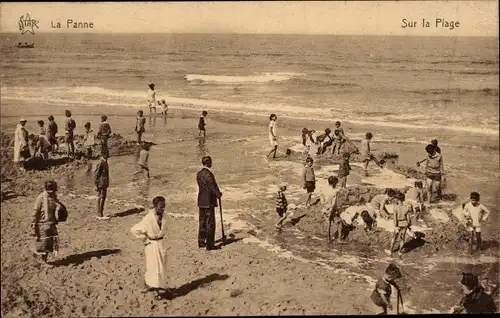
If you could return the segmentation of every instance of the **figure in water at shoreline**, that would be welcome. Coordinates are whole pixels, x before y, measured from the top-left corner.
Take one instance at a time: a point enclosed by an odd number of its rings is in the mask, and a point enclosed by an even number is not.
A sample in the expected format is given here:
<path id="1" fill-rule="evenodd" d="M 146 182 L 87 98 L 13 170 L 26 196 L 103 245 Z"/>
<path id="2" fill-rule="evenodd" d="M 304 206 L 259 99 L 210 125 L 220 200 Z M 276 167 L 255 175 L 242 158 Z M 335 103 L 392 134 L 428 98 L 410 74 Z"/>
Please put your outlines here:
<path id="1" fill-rule="evenodd" d="M 164 238 L 166 234 L 166 218 L 164 214 L 166 203 L 164 196 L 156 196 L 152 201 L 154 208 L 150 210 L 146 216 L 141 221 L 131 228 L 132 234 L 137 238 L 142 239 L 144 246 L 146 265 L 146 271 L 144 277 L 145 289 L 141 292 L 146 293 L 155 290 L 165 290 L 167 278 L 167 260 L 166 247 L 164 243 Z"/>
<path id="2" fill-rule="evenodd" d="M 275 160 L 278 146 L 277 127 L 277 123 L 276 125 L 277 117 L 274 113 L 270 115 L 269 120 L 270 118 L 269 129 L 269 138 L 271 145 L 273 148 L 269 153 L 267 156 L 269 157 L 272 153 Z"/>
<path id="3" fill-rule="evenodd" d="M 198 126 L 199 133 L 198 136 L 199 138 L 202 134 L 204 139 L 206 136 L 206 132 L 205 128 L 206 124 L 205 119 L 208 114 L 208 112 L 207 111 L 203 111 L 202 114 L 202 116 L 200 116 Z"/>
<path id="4" fill-rule="evenodd" d="M 145 131 L 145 127 L 146 119 L 143 115 L 143 111 L 141 110 L 140 109 L 137 113 L 138 117 L 136 118 L 136 122 L 135 131 L 137 134 L 137 144 L 139 144 L 140 145 L 142 141 L 142 135 Z"/>
<path id="5" fill-rule="evenodd" d="M 156 118 L 156 98 L 155 85 L 152 83 L 147 86 L 149 86 L 148 93 L 148 104 L 150 116 L 151 118 L 152 114 L 153 110 Z"/>
<path id="6" fill-rule="evenodd" d="M 96 188 L 96 192 L 98 192 L 98 211 L 97 219 L 102 220 L 106 220 L 110 218 L 109 216 L 104 216 L 103 212 L 106 199 L 107 195 L 107 190 L 109 186 L 109 166 L 107 161 L 108 157 L 106 153 L 101 153 L 101 157 L 95 168 L 94 175 L 94 183 Z"/>

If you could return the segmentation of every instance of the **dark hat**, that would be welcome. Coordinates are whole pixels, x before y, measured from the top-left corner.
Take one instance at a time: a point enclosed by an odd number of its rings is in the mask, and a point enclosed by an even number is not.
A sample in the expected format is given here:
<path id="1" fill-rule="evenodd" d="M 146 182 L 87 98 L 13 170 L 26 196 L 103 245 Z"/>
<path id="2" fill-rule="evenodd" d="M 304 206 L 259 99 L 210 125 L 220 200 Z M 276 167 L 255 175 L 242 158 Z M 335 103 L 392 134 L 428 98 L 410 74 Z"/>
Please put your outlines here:
<path id="1" fill-rule="evenodd" d="M 44 186 L 45 190 L 48 192 L 53 192 L 57 191 L 57 183 L 55 181 L 51 180 L 47 181 L 45 181 Z"/>
<path id="2" fill-rule="evenodd" d="M 462 285 L 466 286 L 469 290 L 473 290 L 479 283 L 478 277 L 475 275 L 471 273 L 468 273 L 462 272 L 462 278 L 460 282 Z"/>

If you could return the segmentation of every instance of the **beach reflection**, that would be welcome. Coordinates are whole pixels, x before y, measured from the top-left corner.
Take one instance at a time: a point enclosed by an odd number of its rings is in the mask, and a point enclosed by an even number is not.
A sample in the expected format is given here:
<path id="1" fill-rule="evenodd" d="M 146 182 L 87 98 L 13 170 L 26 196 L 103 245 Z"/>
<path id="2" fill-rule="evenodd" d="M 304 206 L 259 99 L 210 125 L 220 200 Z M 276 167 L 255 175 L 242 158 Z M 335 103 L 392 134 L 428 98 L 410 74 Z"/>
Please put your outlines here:
<path id="1" fill-rule="evenodd" d="M 206 145 L 206 139 L 205 137 L 201 137 L 200 139 L 199 137 L 199 142 L 196 148 L 199 155 L 201 157 L 208 155 L 208 148 L 207 150 L 205 143 Z"/>

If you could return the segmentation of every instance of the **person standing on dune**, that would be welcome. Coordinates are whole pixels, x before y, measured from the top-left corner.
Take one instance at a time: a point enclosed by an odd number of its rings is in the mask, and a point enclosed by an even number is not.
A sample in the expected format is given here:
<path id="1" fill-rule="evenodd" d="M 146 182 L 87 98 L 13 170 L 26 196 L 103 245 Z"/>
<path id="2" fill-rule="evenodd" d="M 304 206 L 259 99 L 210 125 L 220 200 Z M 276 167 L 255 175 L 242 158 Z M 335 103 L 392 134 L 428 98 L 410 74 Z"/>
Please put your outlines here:
<path id="1" fill-rule="evenodd" d="M 147 86 L 149 86 L 148 93 L 148 105 L 150 114 L 150 118 L 152 115 L 153 109 L 156 117 L 156 98 L 155 85 L 152 83 Z"/>
<path id="2" fill-rule="evenodd" d="M 269 128 L 269 138 L 271 145 L 274 148 L 269 152 L 268 157 L 272 154 L 273 154 L 273 158 L 276 158 L 276 156 L 278 145 L 277 130 L 277 126 L 276 124 L 277 118 L 276 114 L 271 114 L 269 118 L 270 119 Z"/>
<path id="3" fill-rule="evenodd" d="M 108 117 L 106 115 L 102 115 L 101 117 L 101 121 L 98 132 L 98 138 L 100 138 L 101 154 L 106 155 L 106 158 L 110 157 L 109 156 L 108 140 L 112 132 L 111 128 L 108 122 L 107 121 Z"/>
<path id="4" fill-rule="evenodd" d="M 217 200 L 221 198 L 222 194 L 218 186 L 214 175 L 211 170 L 212 164 L 212 160 L 210 156 L 206 156 L 202 158 L 203 168 L 198 172 L 196 178 L 199 189 L 197 203 L 199 210 L 199 225 L 198 244 L 199 248 L 205 248 L 208 250 L 215 250 L 215 231 L 216 227 L 215 220 L 215 209 L 218 205 Z"/>

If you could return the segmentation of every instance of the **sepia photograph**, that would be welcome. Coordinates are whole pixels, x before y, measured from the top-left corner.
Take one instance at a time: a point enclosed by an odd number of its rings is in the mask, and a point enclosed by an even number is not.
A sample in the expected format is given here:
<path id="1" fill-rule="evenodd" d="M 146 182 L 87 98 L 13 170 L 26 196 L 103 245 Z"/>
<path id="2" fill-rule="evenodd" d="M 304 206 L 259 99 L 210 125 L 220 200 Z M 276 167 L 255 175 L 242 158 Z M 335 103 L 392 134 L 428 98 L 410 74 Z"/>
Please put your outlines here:
<path id="1" fill-rule="evenodd" d="M 0 115 L 1 317 L 112 317 L 456 314 L 488 314 L 500 312 L 499 13 L 499 1 L 196 1 L 184 2 L 0 2 Z"/>

